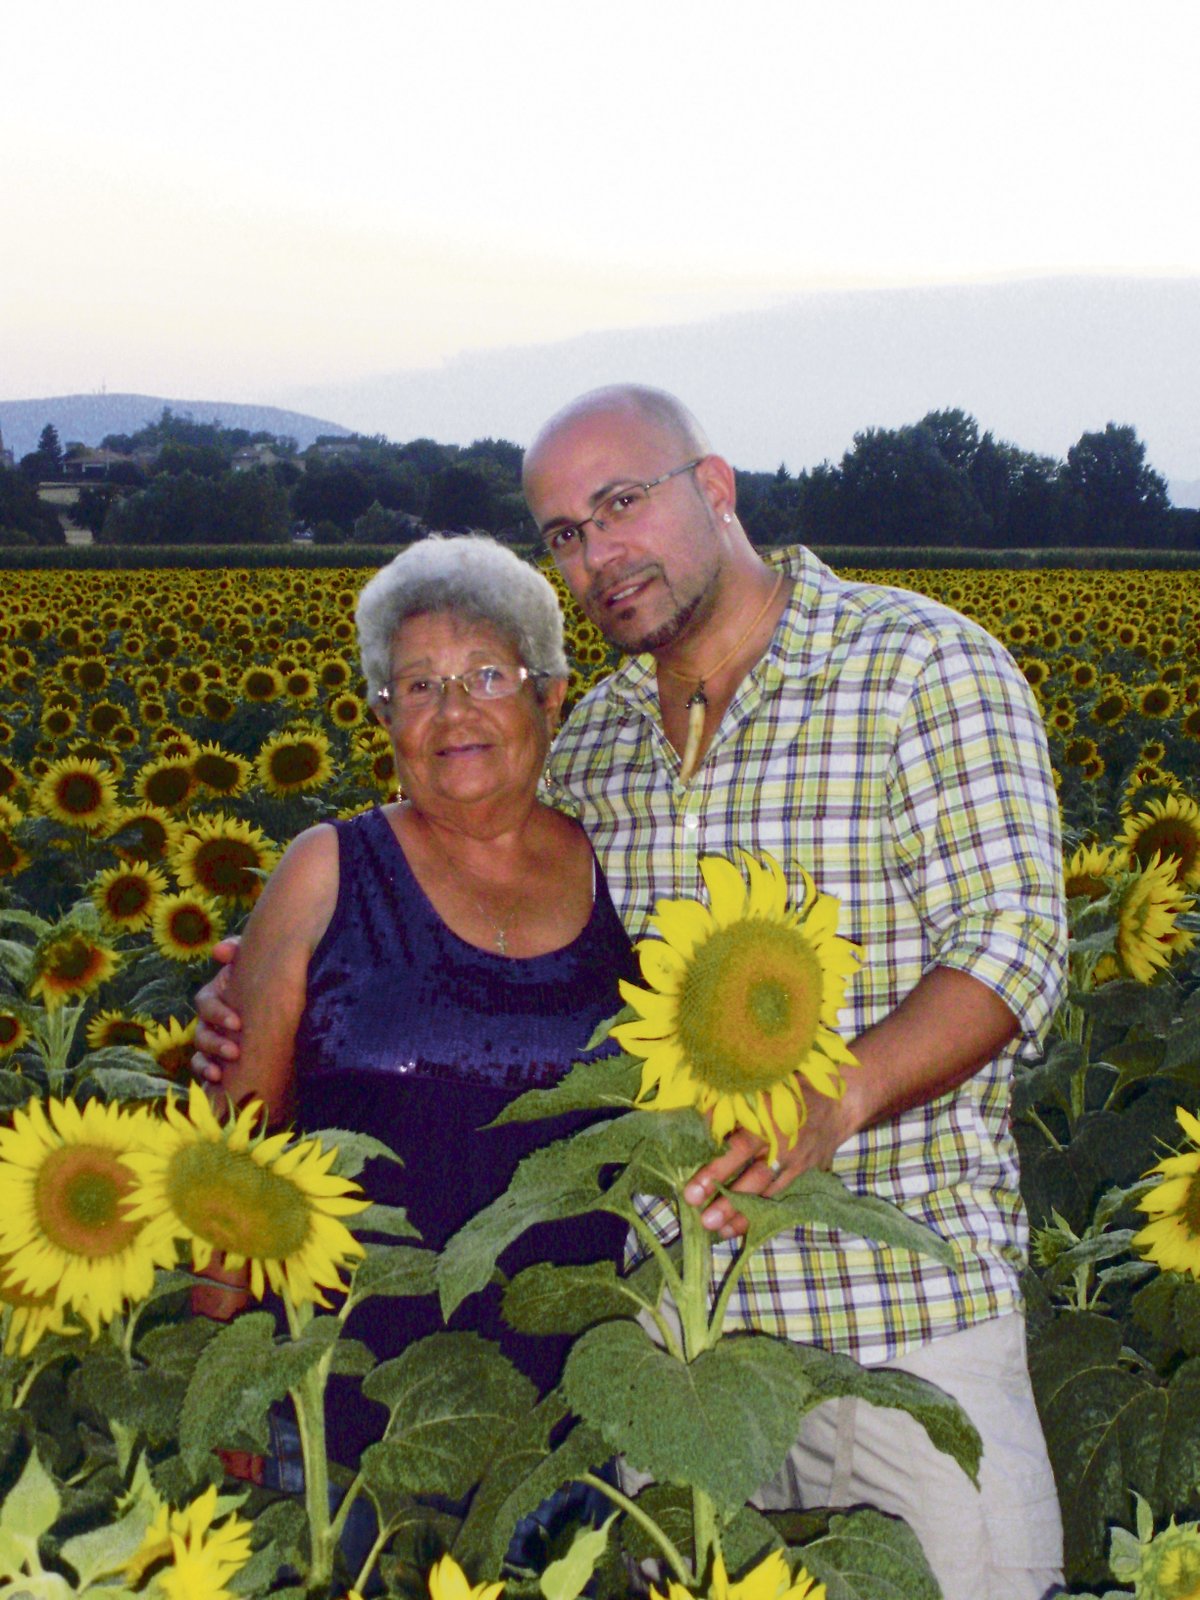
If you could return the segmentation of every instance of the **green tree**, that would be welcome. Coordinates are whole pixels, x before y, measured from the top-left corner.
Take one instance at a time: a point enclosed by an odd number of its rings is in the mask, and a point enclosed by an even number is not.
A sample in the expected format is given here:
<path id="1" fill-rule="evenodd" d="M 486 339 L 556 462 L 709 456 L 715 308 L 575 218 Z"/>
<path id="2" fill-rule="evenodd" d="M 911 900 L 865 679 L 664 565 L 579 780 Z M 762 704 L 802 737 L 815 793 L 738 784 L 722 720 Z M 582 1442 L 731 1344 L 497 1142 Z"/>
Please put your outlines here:
<path id="1" fill-rule="evenodd" d="M 39 437 L 38 452 L 51 468 L 51 474 L 55 476 L 61 475 L 63 463 L 63 452 L 58 433 L 54 425 L 48 422 L 44 427 Z"/>
<path id="2" fill-rule="evenodd" d="M 1062 477 L 1071 498 L 1074 530 L 1078 543 L 1101 547 L 1152 547 L 1168 540 L 1170 502 L 1165 480 L 1146 462 L 1146 448 L 1133 427 L 1109 422 L 1103 431 L 1086 433 L 1069 449 Z"/>

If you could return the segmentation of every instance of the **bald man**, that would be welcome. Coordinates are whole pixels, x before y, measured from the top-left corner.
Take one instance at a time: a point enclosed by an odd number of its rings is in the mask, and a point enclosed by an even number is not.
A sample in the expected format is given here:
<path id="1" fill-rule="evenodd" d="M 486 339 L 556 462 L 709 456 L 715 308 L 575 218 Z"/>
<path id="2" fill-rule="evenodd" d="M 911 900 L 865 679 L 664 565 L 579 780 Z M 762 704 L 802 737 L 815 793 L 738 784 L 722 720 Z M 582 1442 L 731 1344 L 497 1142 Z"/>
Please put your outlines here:
<path id="1" fill-rule="evenodd" d="M 1061 1582 L 1061 1529 L 1055 1492 L 1028 1380 L 1018 1278 L 1027 1245 L 1008 1102 L 1015 1055 L 1036 1051 L 1060 999 L 1065 943 L 1058 813 L 1040 715 L 1016 666 L 985 632 L 922 596 L 840 580 L 801 546 L 762 558 L 738 521 L 734 475 L 681 402 L 658 390 L 623 385 L 582 395 L 545 424 L 524 458 L 524 494 L 545 543 L 581 608 L 630 659 L 577 706 L 555 746 L 550 767 L 591 837 L 631 936 L 642 936 L 656 900 L 697 894 L 699 857 L 743 848 L 784 861 L 799 901 L 798 864 L 842 904 L 840 930 L 863 948 L 864 966 L 849 986 L 842 1024 L 858 1061 L 840 1101 L 807 1094 L 808 1121 L 771 1167 L 760 1138 L 739 1129 L 687 1192 L 718 1237 L 716 1272 L 727 1266 L 745 1222 L 716 1185 L 777 1194 L 808 1166 L 830 1167 L 854 1190 L 883 1196 L 934 1229 L 957 1250 L 954 1270 L 816 1228 L 778 1237 L 761 1250 L 739 1286 L 728 1321 L 918 1373 L 954 1393 L 980 1429 L 985 1444 L 981 1494 L 906 1415 L 840 1400 L 812 1412 L 785 1471 L 757 1497 L 761 1506 L 873 1504 L 906 1517 L 919 1536 L 948 1600 L 1041 1600 Z"/>

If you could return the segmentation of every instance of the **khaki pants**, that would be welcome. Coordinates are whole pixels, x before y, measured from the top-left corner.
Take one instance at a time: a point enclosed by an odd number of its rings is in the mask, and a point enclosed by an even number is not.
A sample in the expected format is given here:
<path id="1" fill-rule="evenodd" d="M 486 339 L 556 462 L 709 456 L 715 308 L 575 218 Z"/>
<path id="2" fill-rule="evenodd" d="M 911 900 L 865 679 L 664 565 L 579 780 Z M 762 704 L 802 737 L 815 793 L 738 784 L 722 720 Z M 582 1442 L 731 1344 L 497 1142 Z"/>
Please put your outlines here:
<path id="1" fill-rule="evenodd" d="M 827 1402 L 810 1413 L 782 1471 L 752 1499 L 761 1510 L 867 1504 L 904 1518 L 913 1529 L 942 1588 L 944 1600 L 1045 1600 L 1062 1582 L 1062 1528 L 1055 1487 L 1028 1376 L 1023 1318 L 1013 1313 L 941 1338 L 899 1357 L 892 1366 L 930 1381 L 959 1400 L 985 1443 L 978 1492 L 953 1460 L 935 1449 L 922 1428 L 903 1411 L 878 1408 L 851 1398 Z"/>

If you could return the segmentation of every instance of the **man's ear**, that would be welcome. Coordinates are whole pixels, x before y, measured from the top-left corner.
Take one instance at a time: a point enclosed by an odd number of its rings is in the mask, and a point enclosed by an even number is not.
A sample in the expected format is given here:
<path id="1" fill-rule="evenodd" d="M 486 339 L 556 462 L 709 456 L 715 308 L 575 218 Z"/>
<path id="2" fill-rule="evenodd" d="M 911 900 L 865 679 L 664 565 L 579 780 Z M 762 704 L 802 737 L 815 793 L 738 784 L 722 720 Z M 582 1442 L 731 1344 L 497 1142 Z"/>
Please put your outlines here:
<path id="1" fill-rule="evenodd" d="M 723 520 L 726 514 L 732 517 L 736 511 L 736 483 L 733 469 L 725 459 L 716 455 L 708 455 L 702 459 L 694 470 L 695 481 L 718 521 Z"/>

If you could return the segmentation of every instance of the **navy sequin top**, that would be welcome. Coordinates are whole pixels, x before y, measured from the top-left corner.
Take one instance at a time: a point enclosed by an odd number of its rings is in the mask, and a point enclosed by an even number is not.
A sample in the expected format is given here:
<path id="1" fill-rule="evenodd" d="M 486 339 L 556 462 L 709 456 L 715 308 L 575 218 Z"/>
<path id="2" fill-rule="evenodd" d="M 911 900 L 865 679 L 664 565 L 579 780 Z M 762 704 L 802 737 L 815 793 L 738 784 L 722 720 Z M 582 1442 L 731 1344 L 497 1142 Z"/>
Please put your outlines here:
<path id="1" fill-rule="evenodd" d="M 529 958 L 511 958 L 471 946 L 446 926 L 421 888 L 383 811 L 376 809 L 335 825 L 339 844 L 339 891 L 333 917 L 308 966 L 306 1002 L 295 1045 L 298 1120 L 305 1130 L 340 1127 L 375 1135 L 400 1155 L 404 1165 L 371 1162 L 362 1180 L 373 1200 L 405 1206 L 425 1245 L 438 1250 L 475 1212 L 503 1192 L 520 1157 L 587 1118 L 565 1118 L 485 1129 L 505 1105 L 529 1088 L 550 1086 L 580 1057 L 596 1025 L 619 1010 L 618 977 L 637 977 L 633 953 L 600 871 L 590 920 L 577 938 L 560 950 Z M 585 1261 L 620 1253 L 625 1228 L 618 1219 L 598 1214 L 532 1229 L 505 1252 L 498 1264 L 509 1276 L 536 1260 Z M 460 1306 L 449 1326 L 479 1330 L 491 1338 L 544 1390 L 555 1383 L 569 1340 L 518 1335 L 501 1322 L 496 1285 Z M 381 1359 L 442 1326 L 435 1299 L 370 1301 L 351 1316 L 348 1332 L 366 1341 Z M 335 1452 L 345 1461 L 381 1434 L 386 1417 L 348 1416 L 340 1405 Z M 359 1400 L 352 1411 L 376 1410 Z"/>

